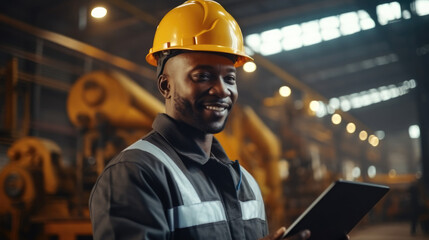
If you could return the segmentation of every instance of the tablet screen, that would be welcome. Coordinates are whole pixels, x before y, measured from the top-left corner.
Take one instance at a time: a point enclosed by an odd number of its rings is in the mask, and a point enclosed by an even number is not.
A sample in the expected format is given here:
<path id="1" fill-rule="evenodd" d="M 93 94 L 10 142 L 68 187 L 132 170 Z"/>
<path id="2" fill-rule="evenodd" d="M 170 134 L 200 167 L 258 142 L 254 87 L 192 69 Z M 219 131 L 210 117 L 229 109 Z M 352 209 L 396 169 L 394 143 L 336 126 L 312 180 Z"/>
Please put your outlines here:
<path id="1" fill-rule="evenodd" d="M 298 218 L 288 229 L 284 236 L 288 237 L 308 228 L 311 232 L 310 240 L 336 240 L 341 239 L 352 230 L 352 229 L 389 190 L 388 186 L 366 183 L 338 180 L 330 185 Z"/>

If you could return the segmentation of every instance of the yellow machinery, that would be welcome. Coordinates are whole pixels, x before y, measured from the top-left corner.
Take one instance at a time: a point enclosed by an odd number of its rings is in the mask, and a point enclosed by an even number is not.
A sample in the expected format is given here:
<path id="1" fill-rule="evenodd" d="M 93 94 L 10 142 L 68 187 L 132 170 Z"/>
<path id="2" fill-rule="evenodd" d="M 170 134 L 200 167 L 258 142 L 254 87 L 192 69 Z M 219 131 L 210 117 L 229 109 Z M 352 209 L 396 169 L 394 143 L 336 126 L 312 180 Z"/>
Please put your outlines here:
<path id="1" fill-rule="evenodd" d="M 48 140 L 32 137 L 24 137 L 14 143 L 8 151 L 8 155 L 10 162 L 4 167 L 0 173 L 0 214 L 10 214 L 11 218 L 11 229 L 9 238 L 13 240 L 24 238 L 20 234 L 26 231 L 24 222 L 57 218 L 67 218 L 71 216 L 68 205 L 67 197 L 70 197 L 74 191 L 74 184 L 73 173 L 63 165 L 60 148 L 53 142 Z M 31 219 L 25 218 L 32 215 Z"/>
<path id="2" fill-rule="evenodd" d="M 78 79 L 72 87 L 68 97 L 67 106 L 68 116 L 72 123 L 80 130 L 82 149 L 78 150 L 83 158 L 95 157 L 96 163 L 96 168 L 98 175 L 103 169 L 106 161 L 125 147 L 138 139 L 151 129 L 151 125 L 156 115 L 164 110 L 163 104 L 152 95 L 138 85 L 126 76 L 116 71 L 110 70 L 96 71 L 84 75 Z M 79 167 L 79 163 L 83 159 L 77 159 Z M 94 150 L 92 146 L 96 146 Z"/>
<path id="3" fill-rule="evenodd" d="M 151 126 L 153 120 L 156 115 L 163 111 L 164 107 L 162 103 L 126 76 L 116 71 L 95 71 L 84 75 L 78 79 L 72 87 L 68 98 L 67 107 L 69 118 L 76 127 L 81 128 L 96 128 L 99 123 L 104 119 L 108 121 L 110 125 L 117 127 L 144 127 Z"/>

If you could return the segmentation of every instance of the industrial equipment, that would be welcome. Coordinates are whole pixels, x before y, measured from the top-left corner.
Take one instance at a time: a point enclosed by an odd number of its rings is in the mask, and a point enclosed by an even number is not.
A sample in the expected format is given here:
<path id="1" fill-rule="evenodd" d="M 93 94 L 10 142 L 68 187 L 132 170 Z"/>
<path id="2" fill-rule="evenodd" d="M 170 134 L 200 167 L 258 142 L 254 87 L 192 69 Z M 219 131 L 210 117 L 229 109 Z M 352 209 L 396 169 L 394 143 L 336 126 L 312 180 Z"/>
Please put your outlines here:
<path id="1" fill-rule="evenodd" d="M 67 109 L 69 118 L 74 125 L 78 128 L 82 138 L 83 156 L 85 158 L 95 157 L 97 173 L 101 173 L 105 165 L 105 161 L 111 158 L 115 154 L 150 130 L 152 122 L 157 114 L 164 111 L 164 105 L 152 95 L 126 76 L 116 71 L 110 70 L 101 70 L 88 73 L 79 78 L 72 87 L 69 94 L 67 104 Z M 95 145 L 95 149 L 90 149 Z"/>
<path id="2" fill-rule="evenodd" d="M 49 140 L 33 137 L 24 137 L 14 143 L 8 151 L 8 155 L 10 162 L 4 167 L 0 173 L 0 214 L 9 215 L 11 219 L 11 227 L 9 232 L 11 240 L 23 239 L 28 229 L 22 229 L 31 221 L 36 221 L 37 218 L 49 219 L 68 218 L 72 215 L 70 205 L 68 200 L 72 199 L 75 188 L 74 183 L 74 175 L 72 171 L 63 164 L 61 151 L 57 144 Z"/>

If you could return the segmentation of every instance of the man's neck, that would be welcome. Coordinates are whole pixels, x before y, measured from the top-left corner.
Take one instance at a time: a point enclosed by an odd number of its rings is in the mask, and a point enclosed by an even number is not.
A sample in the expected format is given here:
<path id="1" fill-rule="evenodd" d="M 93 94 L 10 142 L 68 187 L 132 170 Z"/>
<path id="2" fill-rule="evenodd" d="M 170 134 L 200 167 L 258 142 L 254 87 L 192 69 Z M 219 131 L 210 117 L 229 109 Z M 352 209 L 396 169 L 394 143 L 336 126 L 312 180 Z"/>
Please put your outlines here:
<path id="1" fill-rule="evenodd" d="M 213 135 L 211 134 L 205 134 L 204 136 L 194 137 L 194 139 L 199 147 L 205 152 L 207 156 L 211 156 L 210 155 L 213 139 Z"/>
<path id="2" fill-rule="evenodd" d="M 207 156 L 211 156 L 210 155 L 213 139 L 213 134 L 204 132 L 185 123 L 180 121 L 178 121 L 182 126 L 184 128 L 183 130 L 186 135 L 194 140 L 199 147 L 205 152 Z"/>

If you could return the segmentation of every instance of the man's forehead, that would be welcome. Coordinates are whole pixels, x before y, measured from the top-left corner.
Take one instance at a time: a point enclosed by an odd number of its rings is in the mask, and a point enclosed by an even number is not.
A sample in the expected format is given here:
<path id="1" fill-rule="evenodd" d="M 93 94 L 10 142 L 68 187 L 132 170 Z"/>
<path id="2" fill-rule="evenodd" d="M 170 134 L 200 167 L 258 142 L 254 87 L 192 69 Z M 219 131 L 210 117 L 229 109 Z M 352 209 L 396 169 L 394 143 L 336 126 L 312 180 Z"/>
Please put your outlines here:
<path id="1" fill-rule="evenodd" d="M 196 52 L 186 52 L 178 55 L 172 58 L 177 58 L 179 59 L 186 60 L 191 63 L 196 63 L 200 65 L 213 65 L 211 64 L 217 65 L 215 64 L 231 65 L 235 69 L 234 65 L 235 61 L 235 56 L 228 54 L 221 53 L 215 52 L 200 52 L 194 51 Z"/>
<path id="2" fill-rule="evenodd" d="M 219 66 L 221 65 L 223 70 L 224 71 L 230 73 L 236 73 L 236 68 L 232 65 L 218 64 L 210 64 L 208 65 L 203 63 L 199 63 L 194 66 L 192 66 L 192 69 L 195 70 L 206 70 L 210 71 L 214 70 L 218 70 Z"/>

